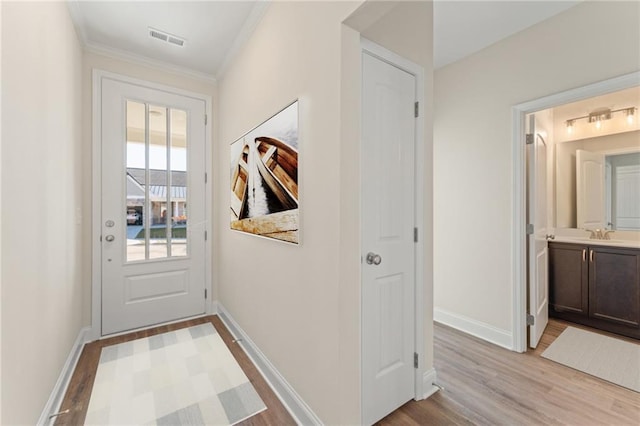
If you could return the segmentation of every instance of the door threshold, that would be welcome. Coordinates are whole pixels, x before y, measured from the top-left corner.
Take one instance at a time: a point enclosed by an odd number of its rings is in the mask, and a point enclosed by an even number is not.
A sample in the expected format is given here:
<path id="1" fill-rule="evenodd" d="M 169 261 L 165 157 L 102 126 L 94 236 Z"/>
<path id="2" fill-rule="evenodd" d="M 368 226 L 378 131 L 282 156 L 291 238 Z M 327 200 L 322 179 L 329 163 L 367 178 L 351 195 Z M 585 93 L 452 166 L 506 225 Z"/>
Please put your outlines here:
<path id="1" fill-rule="evenodd" d="M 208 316 L 215 315 L 217 314 L 207 314 L 207 312 L 193 316 L 186 317 L 166 322 L 155 324 L 153 324 L 141 327 L 110 334 L 105 335 L 101 335 L 97 340 L 101 340 L 125 335 L 133 333 L 147 330 L 159 327 L 178 323 L 201 318 Z"/>

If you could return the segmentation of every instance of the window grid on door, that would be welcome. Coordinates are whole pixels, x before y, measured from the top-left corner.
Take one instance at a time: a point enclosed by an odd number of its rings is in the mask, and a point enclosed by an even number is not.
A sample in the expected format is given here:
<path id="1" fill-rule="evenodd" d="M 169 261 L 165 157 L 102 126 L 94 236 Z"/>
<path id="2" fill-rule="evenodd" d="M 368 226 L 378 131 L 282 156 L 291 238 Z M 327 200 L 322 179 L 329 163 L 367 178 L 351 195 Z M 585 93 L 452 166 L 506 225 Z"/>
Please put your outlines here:
<path id="1" fill-rule="evenodd" d="M 125 254 L 127 263 L 188 256 L 187 192 L 188 175 L 187 158 L 188 141 L 187 134 L 187 111 L 131 100 L 126 100 L 126 193 L 125 197 L 127 249 Z"/>

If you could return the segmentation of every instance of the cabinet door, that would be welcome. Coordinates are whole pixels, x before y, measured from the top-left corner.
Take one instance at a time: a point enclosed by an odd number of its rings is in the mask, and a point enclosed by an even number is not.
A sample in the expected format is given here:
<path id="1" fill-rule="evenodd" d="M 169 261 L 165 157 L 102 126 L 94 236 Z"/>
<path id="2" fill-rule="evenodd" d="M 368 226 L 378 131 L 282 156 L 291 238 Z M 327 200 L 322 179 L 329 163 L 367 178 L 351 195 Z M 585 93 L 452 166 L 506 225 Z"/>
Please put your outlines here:
<path id="1" fill-rule="evenodd" d="M 588 280 L 587 247 L 581 245 L 557 243 L 549 243 L 549 277 L 551 313 L 556 312 L 570 312 L 578 314 L 588 315 Z"/>
<path id="2" fill-rule="evenodd" d="M 640 327 L 640 251 L 601 247 L 590 247 L 589 260 L 589 313 L 590 317 L 609 321 L 636 328 Z"/>

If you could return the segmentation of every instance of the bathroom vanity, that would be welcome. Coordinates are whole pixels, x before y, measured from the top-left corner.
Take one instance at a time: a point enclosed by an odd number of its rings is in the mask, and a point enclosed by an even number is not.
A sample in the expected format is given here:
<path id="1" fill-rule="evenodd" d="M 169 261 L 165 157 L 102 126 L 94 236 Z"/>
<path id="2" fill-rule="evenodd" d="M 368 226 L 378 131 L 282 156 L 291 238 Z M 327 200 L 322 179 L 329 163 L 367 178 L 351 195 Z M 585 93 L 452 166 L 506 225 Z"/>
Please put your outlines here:
<path id="1" fill-rule="evenodd" d="M 588 240 L 580 242 L 549 242 L 549 316 L 581 324 L 634 338 L 640 339 L 640 248 L 626 247 L 604 240 Z"/>

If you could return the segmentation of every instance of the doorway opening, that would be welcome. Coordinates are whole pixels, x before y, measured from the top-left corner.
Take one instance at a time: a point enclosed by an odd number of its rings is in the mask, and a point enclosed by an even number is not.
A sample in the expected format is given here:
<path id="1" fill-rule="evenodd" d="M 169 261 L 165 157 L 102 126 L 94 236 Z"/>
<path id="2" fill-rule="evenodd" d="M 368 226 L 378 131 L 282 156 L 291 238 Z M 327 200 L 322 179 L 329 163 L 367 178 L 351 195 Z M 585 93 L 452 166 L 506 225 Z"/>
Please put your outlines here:
<path id="1" fill-rule="evenodd" d="M 588 275 L 590 259 L 603 259 L 610 254 L 598 256 L 597 251 L 603 249 L 592 245 L 625 249 L 640 244 L 640 233 L 627 227 L 640 212 L 634 209 L 639 203 L 624 203 L 636 186 L 640 189 L 633 166 L 625 162 L 618 182 L 612 182 L 613 172 L 608 171 L 606 156 L 640 150 L 640 128 L 637 111 L 640 101 L 640 72 L 623 76 L 518 105 L 513 108 L 514 126 L 514 225 L 514 300 L 513 304 L 514 350 L 524 352 L 529 346 L 535 347 L 545 320 L 532 306 L 536 306 L 557 317 L 558 312 L 570 312 L 572 308 L 582 310 L 573 314 L 586 316 L 589 326 L 599 325 L 593 318 L 612 317 L 605 320 L 613 324 L 608 330 L 625 335 L 625 327 L 640 320 L 640 299 L 624 313 L 611 312 L 614 301 L 596 299 L 601 284 Z M 560 244 L 582 243 L 586 246 L 577 252 L 579 262 L 585 262 L 587 270 L 579 288 L 565 294 L 554 285 L 560 271 L 555 249 Z M 548 166 L 542 167 L 533 160 L 537 140 L 545 140 L 548 149 L 544 157 Z M 576 151 L 597 151 L 604 158 L 601 165 Z M 543 186 L 538 194 L 545 193 L 543 203 L 535 201 L 536 183 Z M 536 240 L 547 252 L 533 248 Z M 624 291 L 634 291 L 630 280 Z M 551 309 L 539 307 L 542 303 L 551 305 Z M 536 179 L 535 171 L 545 179 Z M 627 161 L 634 161 L 636 157 L 632 156 Z M 591 230 L 595 239 L 590 239 Z M 576 307 L 579 298 L 581 305 Z"/>

